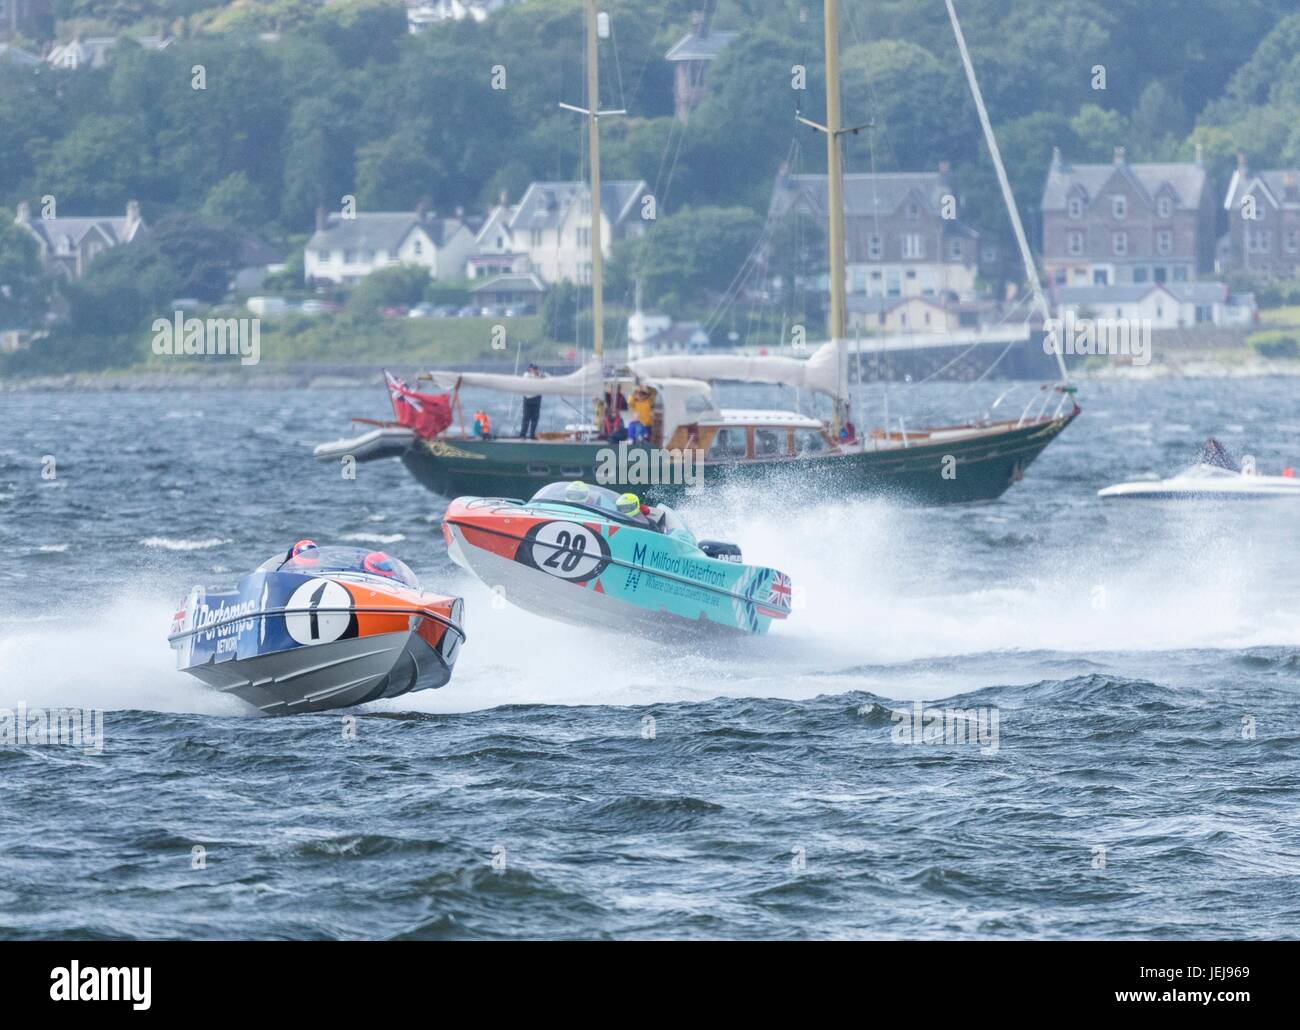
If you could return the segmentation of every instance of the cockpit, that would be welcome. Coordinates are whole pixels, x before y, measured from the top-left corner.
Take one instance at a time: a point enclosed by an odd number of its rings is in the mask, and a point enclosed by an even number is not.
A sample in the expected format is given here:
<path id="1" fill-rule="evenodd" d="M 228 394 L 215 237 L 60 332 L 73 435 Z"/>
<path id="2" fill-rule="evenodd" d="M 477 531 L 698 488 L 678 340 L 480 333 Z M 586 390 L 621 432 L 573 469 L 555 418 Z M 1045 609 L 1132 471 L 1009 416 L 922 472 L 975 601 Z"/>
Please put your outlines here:
<path id="1" fill-rule="evenodd" d="M 609 519 L 650 529 L 667 534 L 684 535 L 693 543 L 695 538 L 680 515 L 667 505 L 651 506 L 649 515 L 627 516 L 620 512 L 617 504 L 620 494 L 608 488 L 579 481 L 550 483 L 536 492 L 529 503 L 541 502 L 573 505 L 591 510 Z"/>
<path id="2" fill-rule="evenodd" d="M 413 589 L 420 590 L 419 579 L 404 562 L 382 551 L 346 546 L 304 546 L 300 543 L 286 552 L 271 557 L 258 566 L 258 571 L 275 572 L 291 572 L 309 575 L 325 574 L 364 577 L 396 582 Z"/>

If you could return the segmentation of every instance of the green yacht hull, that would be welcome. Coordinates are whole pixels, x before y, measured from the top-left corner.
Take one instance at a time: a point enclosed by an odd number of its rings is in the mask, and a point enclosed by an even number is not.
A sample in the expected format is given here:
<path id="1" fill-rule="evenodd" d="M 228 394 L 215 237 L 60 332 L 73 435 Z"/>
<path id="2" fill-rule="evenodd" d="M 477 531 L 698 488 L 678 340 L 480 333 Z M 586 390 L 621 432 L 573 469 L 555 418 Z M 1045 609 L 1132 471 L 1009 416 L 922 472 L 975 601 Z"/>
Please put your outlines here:
<path id="1" fill-rule="evenodd" d="M 767 460 L 704 462 L 702 480 L 706 490 L 734 484 L 772 485 L 814 496 L 877 496 L 925 506 L 993 501 L 1021 477 L 1038 454 L 1074 419 L 1076 413 L 961 439 L 850 453 Z M 671 483 L 609 481 L 596 470 L 608 468 L 610 445 L 605 442 L 574 443 L 513 440 L 437 439 L 416 441 L 402 456 L 403 463 L 424 487 L 447 498 L 465 495 L 528 498 L 543 485 L 557 480 L 580 479 L 671 503 L 688 491 L 678 474 Z"/>

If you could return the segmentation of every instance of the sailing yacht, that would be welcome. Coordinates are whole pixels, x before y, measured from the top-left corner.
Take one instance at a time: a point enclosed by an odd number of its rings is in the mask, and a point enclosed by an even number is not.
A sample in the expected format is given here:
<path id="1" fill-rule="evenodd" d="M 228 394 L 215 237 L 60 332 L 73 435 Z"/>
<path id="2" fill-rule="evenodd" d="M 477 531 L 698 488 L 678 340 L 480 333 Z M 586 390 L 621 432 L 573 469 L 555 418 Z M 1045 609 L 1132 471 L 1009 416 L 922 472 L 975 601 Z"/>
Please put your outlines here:
<path id="1" fill-rule="evenodd" d="M 788 357 L 690 354 L 654 356 L 606 368 L 603 351 L 603 256 L 600 231 L 591 232 L 592 359 L 570 375 L 546 379 L 490 373 L 433 371 L 421 377 L 450 392 L 450 408 L 460 413 L 462 389 L 594 400 L 595 419 L 529 439 L 490 437 L 466 431 L 463 417 L 432 435 L 390 423 L 353 439 L 323 444 L 315 450 L 319 460 L 369 460 L 397 454 L 419 482 L 439 495 L 530 497 L 538 486 L 557 479 L 583 479 L 619 490 L 653 488 L 657 498 L 668 499 L 697 483 L 793 483 L 834 494 L 887 496 L 908 503 L 935 505 L 993 500 L 1022 478 L 1028 466 L 1080 413 L 1058 352 L 1062 382 L 1043 387 L 1017 418 L 985 418 L 957 424 L 895 429 L 881 426 L 860 434 L 851 421 L 845 310 L 845 259 L 841 161 L 841 125 L 837 0 L 825 0 L 826 123 L 798 119 L 826 136 L 828 171 L 828 238 L 830 273 L 830 339 L 805 360 Z M 729 409 L 718 406 L 712 384 L 721 381 L 779 384 L 830 398 L 832 418 L 826 422 L 794 411 Z M 594 0 L 585 0 L 587 109 L 561 104 L 587 119 L 592 218 L 598 224 L 600 205 L 600 118 L 617 112 L 599 112 L 598 17 Z M 951 0 L 948 8 L 1038 306 L 1046 317 L 1046 306 Z M 598 432 L 607 405 L 638 389 L 651 396 L 653 416 L 644 439 L 614 441 Z M 637 468 L 663 469 L 653 483 L 635 481 Z M 647 461 L 626 460 L 644 450 Z M 613 449 L 623 454 L 618 462 L 608 460 Z"/>

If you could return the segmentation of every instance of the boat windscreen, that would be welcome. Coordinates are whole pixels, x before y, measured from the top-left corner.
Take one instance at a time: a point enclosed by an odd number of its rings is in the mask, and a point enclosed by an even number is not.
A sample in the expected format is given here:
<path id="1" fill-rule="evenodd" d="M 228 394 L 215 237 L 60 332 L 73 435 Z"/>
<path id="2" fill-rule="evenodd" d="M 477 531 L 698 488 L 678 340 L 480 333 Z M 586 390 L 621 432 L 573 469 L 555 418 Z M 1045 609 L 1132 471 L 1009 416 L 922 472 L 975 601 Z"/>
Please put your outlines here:
<path id="1" fill-rule="evenodd" d="M 413 571 L 400 560 L 382 551 L 346 546 L 298 546 L 299 554 L 283 553 L 269 558 L 258 567 L 258 571 L 274 571 L 291 572 L 309 575 L 324 574 L 347 574 L 380 578 L 395 581 L 413 589 L 420 589 L 420 583 Z"/>
<path id="2" fill-rule="evenodd" d="M 616 502 L 619 495 L 610 489 L 577 481 L 551 483 L 536 492 L 531 499 L 532 502 L 544 502 L 576 504 L 618 517 L 619 513 Z"/>

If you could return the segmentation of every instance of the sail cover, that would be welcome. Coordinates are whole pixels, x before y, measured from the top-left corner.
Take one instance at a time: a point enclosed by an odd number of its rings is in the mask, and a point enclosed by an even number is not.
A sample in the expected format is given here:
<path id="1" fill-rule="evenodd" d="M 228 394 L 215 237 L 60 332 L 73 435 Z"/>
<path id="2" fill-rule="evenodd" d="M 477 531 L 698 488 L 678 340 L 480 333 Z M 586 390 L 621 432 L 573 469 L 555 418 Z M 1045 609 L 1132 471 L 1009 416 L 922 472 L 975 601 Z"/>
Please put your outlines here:
<path id="1" fill-rule="evenodd" d="M 469 388 L 479 388 L 526 396 L 598 396 L 604 388 L 604 376 L 600 362 L 593 360 L 569 375 L 542 378 L 508 374 L 474 372 L 434 371 L 427 373 L 427 378 L 443 389 L 453 389 L 458 385 Z"/>
<path id="2" fill-rule="evenodd" d="M 629 362 L 628 367 L 640 377 L 674 377 L 779 384 L 820 392 L 835 398 L 848 399 L 847 351 L 843 341 L 825 343 L 808 359 L 772 356 L 754 356 L 729 354 L 711 355 L 691 354 L 654 356 Z"/>

